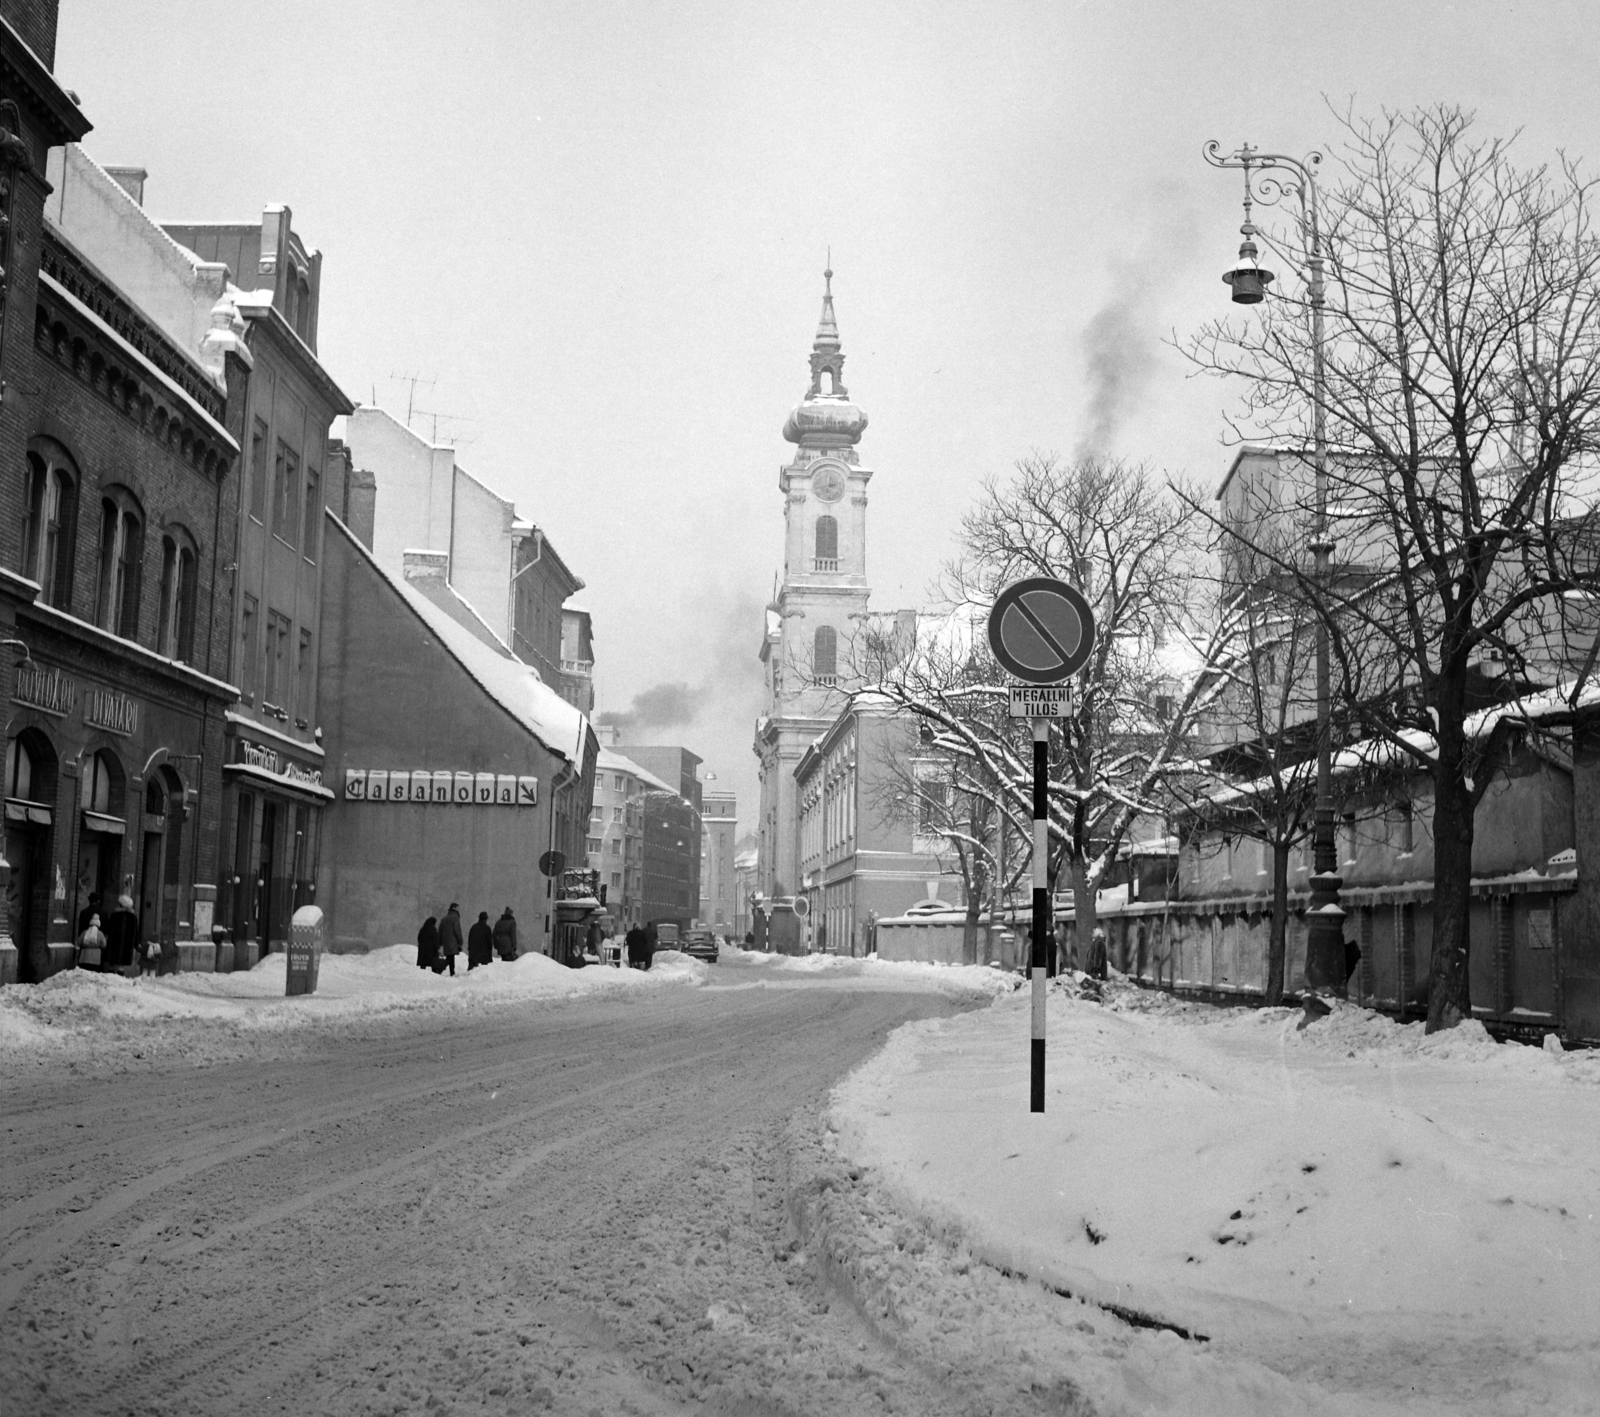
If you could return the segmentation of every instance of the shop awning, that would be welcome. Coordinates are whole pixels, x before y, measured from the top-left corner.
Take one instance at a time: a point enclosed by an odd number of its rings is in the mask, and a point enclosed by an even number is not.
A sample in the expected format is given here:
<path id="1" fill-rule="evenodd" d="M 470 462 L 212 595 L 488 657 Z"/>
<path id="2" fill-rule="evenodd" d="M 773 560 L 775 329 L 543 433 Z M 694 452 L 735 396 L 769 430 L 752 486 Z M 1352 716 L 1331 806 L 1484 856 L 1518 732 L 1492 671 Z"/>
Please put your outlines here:
<path id="1" fill-rule="evenodd" d="M 9 822 L 46 826 L 51 826 L 53 819 L 52 809 L 47 805 L 31 802 L 24 799 L 7 799 L 5 803 L 5 819 Z"/>
<path id="2" fill-rule="evenodd" d="M 124 819 L 85 810 L 82 814 L 84 829 L 109 835 L 124 836 L 126 832 L 126 824 Z"/>
<path id="3" fill-rule="evenodd" d="M 227 763 L 222 766 L 225 775 L 244 777 L 268 786 L 292 796 L 299 796 L 319 803 L 334 800 L 336 794 L 328 787 L 293 778 L 247 763 Z"/>

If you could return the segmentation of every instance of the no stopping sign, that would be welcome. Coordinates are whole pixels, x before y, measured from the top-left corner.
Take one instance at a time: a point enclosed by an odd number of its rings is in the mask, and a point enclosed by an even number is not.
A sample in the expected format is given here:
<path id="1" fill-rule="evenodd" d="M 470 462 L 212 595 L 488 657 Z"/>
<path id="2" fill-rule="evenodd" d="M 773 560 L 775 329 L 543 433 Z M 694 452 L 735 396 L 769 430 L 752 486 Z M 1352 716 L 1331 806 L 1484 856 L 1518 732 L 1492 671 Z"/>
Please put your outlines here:
<path id="1" fill-rule="evenodd" d="M 1005 587 L 996 599 L 988 621 L 988 637 L 993 654 L 1003 667 L 1018 678 L 1033 684 L 1054 684 L 1071 676 L 1088 661 L 1094 642 L 1093 612 L 1084 596 L 1072 586 L 1049 576 L 1022 580 Z"/>

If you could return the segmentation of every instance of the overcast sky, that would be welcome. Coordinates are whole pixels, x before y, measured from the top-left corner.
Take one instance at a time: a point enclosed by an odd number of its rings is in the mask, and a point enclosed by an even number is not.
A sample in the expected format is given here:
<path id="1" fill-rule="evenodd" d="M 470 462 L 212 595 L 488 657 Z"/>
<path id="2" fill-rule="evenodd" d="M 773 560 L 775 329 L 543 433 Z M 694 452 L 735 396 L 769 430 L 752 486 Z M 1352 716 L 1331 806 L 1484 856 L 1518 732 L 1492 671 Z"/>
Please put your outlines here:
<path id="1" fill-rule="evenodd" d="M 1035 448 L 1070 453 L 1088 439 L 1214 484 L 1225 468 L 1226 387 L 1190 377 L 1166 341 L 1226 306 L 1220 271 L 1235 259 L 1241 180 L 1200 160 L 1205 138 L 1304 152 L 1336 136 L 1323 96 L 1363 112 L 1446 100 L 1476 109 L 1485 132 L 1521 130 L 1528 162 L 1562 148 L 1600 164 L 1600 8 L 1587 1 L 1309 4 L 1115 0 L 1050 4 L 540 3 L 346 3 L 63 0 L 56 70 L 95 126 L 84 145 L 101 163 L 147 166 L 146 205 L 158 219 L 247 219 L 275 200 L 292 206 L 296 232 L 324 253 L 320 356 L 351 397 L 405 415 L 408 375 L 417 375 L 415 428 L 459 442 L 462 463 L 542 525 L 587 586 L 575 601 L 594 614 L 600 709 L 621 710 L 655 686 L 687 683 L 699 708 L 691 722 L 658 725 L 636 741 L 684 742 L 740 797 L 742 821 L 752 823 L 761 610 L 781 561 L 781 425 L 804 389 L 829 245 L 850 393 L 870 414 L 869 576 L 879 610 L 921 602 L 978 482 Z"/>

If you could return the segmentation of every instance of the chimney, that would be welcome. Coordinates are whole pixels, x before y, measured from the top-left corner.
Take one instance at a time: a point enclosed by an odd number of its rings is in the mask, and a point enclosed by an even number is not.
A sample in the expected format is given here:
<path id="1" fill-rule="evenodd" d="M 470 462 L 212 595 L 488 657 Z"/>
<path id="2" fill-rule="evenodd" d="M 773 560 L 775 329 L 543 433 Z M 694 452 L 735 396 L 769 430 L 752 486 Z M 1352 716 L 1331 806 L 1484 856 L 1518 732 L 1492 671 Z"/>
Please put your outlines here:
<path id="1" fill-rule="evenodd" d="M 103 169 L 136 203 L 142 207 L 144 185 L 148 177 L 148 171 L 142 167 L 130 166 L 108 166 Z"/>
<path id="2" fill-rule="evenodd" d="M 407 549 L 402 552 L 404 577 L 407 582 L 426 589 L 430 584 L 442 588 L 448 584 L 449 552 L 420 549 Z"/>

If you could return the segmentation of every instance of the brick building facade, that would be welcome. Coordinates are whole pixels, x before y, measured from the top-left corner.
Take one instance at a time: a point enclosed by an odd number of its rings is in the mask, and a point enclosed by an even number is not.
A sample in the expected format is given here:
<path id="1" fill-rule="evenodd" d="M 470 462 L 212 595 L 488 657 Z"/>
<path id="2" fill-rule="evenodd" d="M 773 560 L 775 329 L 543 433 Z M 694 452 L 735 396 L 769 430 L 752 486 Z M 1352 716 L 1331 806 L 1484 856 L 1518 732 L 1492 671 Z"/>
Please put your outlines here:
<path id="1" fill-rule="evenodd" d="M 69 962 L 80 918 L 95 893 L 107 909 L 124 892 L 134 897 L 144 937 L 163 940 L 175 966 L 180 942 L 209 945 L 216 887 L 224 717 L 236 694 L 227 682 L 226 592 L 220 581 L 226 530 L 237 507 L 238 420 L 249 379 L 246 363 L 231 361 L 222 377 L 173 342 L 44 217 L 48 150 L 81 137 L 89 125 L 39 61 L 53 52 L 53 6 L 7 6 L 0 30 L 0 129 L 5 129 L 6 281 L 0 342 L 0 460 L 7 486 L 0 536 L 0 634 L 7 641 L 6 934 L 0 941 L 0 977 L 38 979 Z"/>

